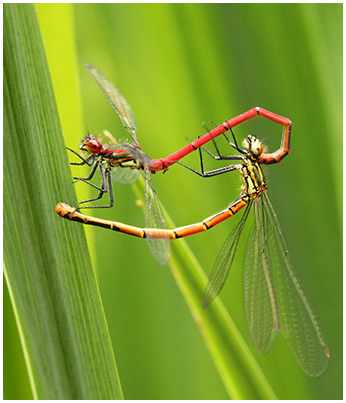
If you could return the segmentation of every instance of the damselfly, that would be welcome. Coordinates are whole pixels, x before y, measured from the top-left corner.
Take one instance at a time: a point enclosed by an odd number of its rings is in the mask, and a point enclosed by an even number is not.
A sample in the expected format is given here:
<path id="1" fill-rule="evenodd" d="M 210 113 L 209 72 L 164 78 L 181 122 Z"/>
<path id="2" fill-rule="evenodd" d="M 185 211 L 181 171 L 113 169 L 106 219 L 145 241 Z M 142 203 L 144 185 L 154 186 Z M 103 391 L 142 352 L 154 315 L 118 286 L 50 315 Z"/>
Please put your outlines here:
<path id="1" fill-rule="evenodd" d="M 215 264 L 205 292 L 203 306 L 206 307 L 220 292 L 226 280 L 234 258 L 240 236 L 252 206 L 254 206 L 255 222 L 249 240 L 245 264 L 245 291 L 247 316 L 251 334 L 255 344 L 260 352 L 267 353 L 275 345 L 281 329 L 291 350 L 302 369 L 310 376 L 318 376 L 325 370 L 330 354 L 322 331 L 292 259 L 287 249 L 277 216 L 267 194 L 267 185 L 260 164 L 279 162 L 290 150 L 290 132 L 291 122 L 287 121 L 281 148 L 273 154 L 263 154 L 263 144 L 255 136 L 248 136 L 244 142 L 245 149 L 239 148 L 232 130 L 234 143 L 228 139 L 228 143 L 243 155 L 222 156 L 217 149 L 219 155 L 214 155 L 209 151 L 205 150 L 217 160 L 237 160 L 242 163 L 206 172 L 202 169 L 202 173 L 192 170 L 203 177 L 209 177 L 236 170 L 241 174 L 242 184 L 240 196 L 225 209 L 198 223 L 173 229 L 161 230 L 154 228 L 140 228 L 113 221 L 103 220 L 87 216 L 63 202 L 56 205 L 56 212 L 62 217 L 86 224 L 98 226 L 144 238 L 161 238 L 163 234 L 173 240 L 207 230 L 232 216 L 246 206 L 244 215 L 232 231 L 220 251 Z"/>
<path id="2" fill-rule="evenodd" d="M 132 110 L 125 99 L 112 83 L 107 80 L 97 69 L 89 64 L 86 64 L 87 68 L 116 112 L 126 130 L 133 140 L 133 143 L 128 143 L 108 145 L 103 145 L 99 139 L 94 135 L 89 134 L 80 145 L 80 149 L 90 153 L 89 157 L 85 159 L 73 150 L 69 149 L 83 161 L 79 163 L 72 163 L 72 165 L 82 165 L 86 164 L 93 167 L 88 177 L 74 177 L 75 181 L 82 181 L 99 190 L 99 193 L 97 197 L 79 202 L 82 204 L 98 200 L 108 191 L 110 195 L 110 204 L 105 206 L 84 206 L 78 208 L 105 208 L 114 206 L 114 198 L 112 186 L 112 180 L 119 183 L 132 183 L 138 179 L 139 171 L 143 172 L 145 188 L 145 204 L 146 212 L 145 217 L 147 226 L 156 228 L 159 233 L 161 229 L 166 229 L 167 225 L 163 214 L 161 204 L 153 187 L 150 176 L 150 170 L 157 165 L 141 150 L 136 134 L 137 130 L 136 121 Z M 165 264 L 170 256 L 170 244 L 165 232 L 161 237 L 154 240 L 148 237 L 149 248 L 157 261 L 161 264 Z M 102 180 L 101 188 L 90 182 L 96 172 L 97 168 L 99 168 Z"/>
<path id="3" fill-rule="evenodd" d="M 132 142 L 108 145 L 102 143 L 99 137 L 89 133 L 79 146 L 80 150 L 91 154 L 86 158 L 69 148 L 68 149 L 80 158 L 81 162 L 75 162 L 70 165 L 82 165 L 86 164 L 92 167 L 88 177 L 74 177 L 75 182 L 81 181 L 97 189 L 99 193 L 97 197 L 81 201 L 79 209 L 88 208 L 106 208 L 114 206 L 114 198 L 112 181 L 119 183 L 132 183 L 136 181 L 140 170 L 144 173 L 145 190 L 146 226 L 161 229 L 167 229 L 160 202 L 152 185 L 149 172 L 154 173 L 161 170 L 165 171 L 173 164 L 188 154 L 197 149 L 216 137 L 222 134 L 228 139 L 225 133 L 233 127 L 254 117 L 261 116 L 284 126 L 282 146 L 276 153 L 266 156 L 262 155 L 263 163 L 278 162 L 288 151 L 288 145 L 284 143 L 289 136 L 290 125 L 289 120 L 259 107 L 250 110 L 218 126 L 208 133 L 167 157 L 153 160 L 148 157 L 141 149 L 137 136 L 137 126 L 134 114 L 130 106 L 120 92 L 103 74 L 90 64 L 85 65 L 115 111 L 131 138 Z M 170 246 L 163 231 L 160 240 L 153 241 L 152 237 L 147 237 L 152 254 L 160 264 L 166 264 L 170 254 Z M 110 195 L 110 204 L 101 206 L 93 205 L 84 206 L 85 203 L 97 201 L 108 191 Z M 102 179 L 101 187 L 91 182 L 98 168 Z"/>

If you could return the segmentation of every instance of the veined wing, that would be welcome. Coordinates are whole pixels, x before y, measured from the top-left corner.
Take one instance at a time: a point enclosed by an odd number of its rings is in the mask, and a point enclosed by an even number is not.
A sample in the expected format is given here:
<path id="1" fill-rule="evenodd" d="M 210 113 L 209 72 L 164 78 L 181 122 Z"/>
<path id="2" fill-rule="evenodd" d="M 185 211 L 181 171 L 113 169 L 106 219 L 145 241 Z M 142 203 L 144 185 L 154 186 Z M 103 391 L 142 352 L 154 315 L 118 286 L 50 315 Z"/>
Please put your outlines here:
<path id="1" fill-rule="evenodd" d="M 272 262 L 267 245 L 268 224 L 262 208 L 261 198 L 253 200 L 254 208 L 254 224 L 250 234 L 245 261 L 244 277 L 245 279 L 245 296 L 247 317 L 250 330 L 253 339 L 256 346 L 261 353 L 267 353 L 275 344 L 279 335 L 280 327 L 278 307 L 275 292 L 271 264 Z"/>
<path id="2" fill-rule="evenodd" d="M 107 79 L 100 71 L 90 64 L 85 64 L 86 67 L 95 80 L 98 85 L 117 114 L 123 125 L 130 135 L 135 143 L 138 143 L 137 136 L 136 137 L 137 127 L 136 120 L 133 112 L 126 100 L 116 87 L 109 81 Z"/>
<path id="3" fill-rule="evenodd" d="M 224 243 L 218 255 L 206 287 L 203 300 L 203 308 L 207 307 L 210 303 L 220 292 L 226 280 L 234 258 L 240 236 L 247 218 L 253 202 L 254 201 L 250 200 L 242 217 L 230 234 Z"/>
<path id="4" fill-rule="evenodd" d="M 138 179 L 139 174 L 139 170 L 137 169 L 118 167 L 117 167 L 112 170 L 112 178 L 113 182 L 123 184 L 131 184 L 137 181 Z"/>
<path id="5" fill-rule="evenodd" d="M 154 228 L 158 230 L 163 229 L 167 229 L 167 225 L 164 217 L 161 204 L 154 189 L 153 188 L 150 177 L 150 173 L 148 169 L 144 169 L 145 183 L 145 206 L 146 212 L 145 216 L 146 220 L 146 227 L 150 228 Z M 162 265 L 166 264 L 169 258 L 170 254 L 170 241 L 168 235 L 162 232 L 162 238 L 160 239 L 147 237 L 150 250 L 152 254 L 158 263 Z"/>
<path id="6" fill-rule="evenodd" d="M 268 234 L 267 245 L 271 258 L 274 280 L 277 291 L 277 296 L 280 314 L 282 332 L 299 365 L 309 376 L 318 376 L 324 371 L 328 363 L 328 359 L 330 355 L 322 329 L 314 312 L 297 270 L 287 249 L 285 240 L 283 236 L 277 216 L 267 194 L 263 193 L 260 199 L 262 206 L 264 216 L 268 226 Z"/>

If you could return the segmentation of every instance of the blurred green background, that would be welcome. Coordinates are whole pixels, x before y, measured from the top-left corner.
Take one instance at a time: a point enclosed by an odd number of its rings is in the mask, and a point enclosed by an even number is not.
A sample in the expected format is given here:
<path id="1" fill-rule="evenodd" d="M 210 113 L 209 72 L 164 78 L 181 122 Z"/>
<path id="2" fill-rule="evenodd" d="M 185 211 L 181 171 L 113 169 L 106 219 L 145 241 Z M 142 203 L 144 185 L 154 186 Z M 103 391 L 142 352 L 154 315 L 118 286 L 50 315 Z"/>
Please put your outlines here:
<path id="1" fill-rule="evenodd" d="M 330 363 L 325 373 L 317 379 L 311 379 L 301 371 L 282 338 L 272 352 L 264 357 L 255 350 L 247 326 L 243 290 L 243 261 L 247 235 L 243 236 L 235 262 L 221 297 L 280 399 L 341 399 L 342 395 L 342 254 L 341 232 L 342 212 L 342 155 L 335 155 L 342 147 L 342 4 L 198 4 L 182 5 L 79 4 L 75 5 L 38 5 L 38 14 L 54 84 L 67 147 L 75 148 L 87 130 L 99 133 L 106 128 L 119 139 L 126 134 L 115 114 L 83 66 L 85 62 L 93 63 L 119 88 L 134 110 L 139 128 L 138 137 L 145 152 L 152 158 L 164 157 L 187 144 L 188 140 L 205 133 L 202 122 L 212 120 L 218 123 L 242 113 L 257 105 L 292 119 L 292 152 L 282 163 L 265 168 L 270 196 L 278 214 L 290 249 L 325 330 L 331 353 Z M 100 290 L 110 331 L 125 399 L 226 399 L 227 395 L 197 327 L 168 268 L 158 266 L 151 256 L 145 241 L 98 229 L 88 229 L 89 242 L 98 275 Z M 200 221 L 223 208 L 238 196 L 240 181 L 236 172 L 210 179 L 202 179 L 176 165 L 165 174 L 160 173 L 153 177 L 154 186 L 163 204 L 178 226 Z M 4 298 L 4 390 L 6 399 L 32 399 L 11 308 L 5 291 Z M 229 220 L 211 231 L 189 238 L 188 242 L 205 270 L 209 274 L 219 249 L 236 221 Z M 140 226 L 145 224 L 131 187 L 118 185 L 115 189 L 116 205 L 115 209 L 92 214 Z M 263 139 L 272 151 L 279 147 L 282 129 L 273 123 L 258 118 L 235 129 L 238 139 L 252 133 Z M 197 152 L 183 161 L 197 168 L 199 164 Z M 89 197 L 88 188 L 78 187 L 79 200 Z M 81 107 L 84 115 L 84 122 L 73 116 Z M 208 169 L 219 167 L 216 161 L 206 161 Z M 67 58 L 55 56 L 62 47 Z M 62 16 L 69 17 L 61 25 Z"/>

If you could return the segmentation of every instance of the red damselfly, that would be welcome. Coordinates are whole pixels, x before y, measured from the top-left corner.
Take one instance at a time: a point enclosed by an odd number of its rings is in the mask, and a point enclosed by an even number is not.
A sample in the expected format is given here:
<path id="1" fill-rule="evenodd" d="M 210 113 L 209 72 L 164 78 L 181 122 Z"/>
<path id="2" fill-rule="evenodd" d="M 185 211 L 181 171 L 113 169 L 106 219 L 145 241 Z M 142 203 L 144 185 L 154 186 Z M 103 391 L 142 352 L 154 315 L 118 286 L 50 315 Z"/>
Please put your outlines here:
<path id="1" fill-rule="evenodd" d="M 88 177 L 74 177 L 75 182 L 82 181 L 99 190 L 98 196 L 94 198 L 82 201 L 78 204 L 82 204 L 98 200 L 109 191 L 110 197 L 110 204 L 105 206 L 83 206 L 78 208 L 105 208 L 114 206 L 114 196 L 112 186 L 112 180 L 118 183 L 132 183 L 137 180 L 140 170 L 143 174 L 145 187 L 145 206 L 146 212 L 145 217 L 147 226 L 156 228 L 158 232 L 159 230 L 168 228 L 162 210 L 161 204 L 153 187 L 150 177 L 150 170 L 157 165 L 141 150 L 136 134 L 137 130 L 136 121 L 132 110 L 124 98 L 114 85 L 110 82 L 94 67 L 89 64 L 85 65 L 114 109 L 128 133 L 132 137 L 133 143 L 112 144 L 111 146 L 102 144 L 100 140 L 95 135 L 89 134 L 80 145 L 80 149 L 90 153 L 90 156 L 86 159 L 73 150 L 68 148 L 72 152 L 82 160 L 80 163 L 72 163 L 72 165 L 82 165 L 86 164 L 93 167 Z M 161 237 L 154 240 L 149 237 L 147 238 L 150 250 L 159 264 L 165 264 L 170 256 L 170 244 L 165 232 Z M 100 187 L 90 182 L 96 171 L 98 167 L 102 178 L 102 183 Z"/>
<path id="2" fill-rule="evenodd" d="M 161 170 L 166 171 L 170 166 L 216 137 L 223 133 L 228 142 L 232 145 L 225 133 L 233 127 L 254 117 L 261 116 L 284 126 L 281 148 L 272 154 L 261 154 L 262 163 L 270 164 L 274 162 L 279 162 L 289 151 L 289 143 L 290 123 L 288 119 L 258 107 L 250 110 L 243 114 L 223 123 L 208 133 L 167 157 L 152 160 L 142 151 L 137 136 L 137 126 L 133 111 L 125 99 L 119 91 L 103 74 L 90 64 L 85 65 L 115 111 L 131 138 L 132 142 L 108 145 L 102 143 L 98 137 L 89 133 L 79 146 L 80 150 L 91 154 L 86 158 L 71 149 L 67 148 L 82 160 L 77 163 L 71 163 L 71 165 L 87 165 L 92 167 L 88 177 L 74 177 L 75 182 L 81 181 L 97 189 L 99 193 L 97 197 L 81 201 L 79 209 L 90 208 L 106 208 L 114 206 L 114 198 L 112 181 L 119 183 L 132 183 L 136 181 L 140 170 L 143 172 L 145 185 L 146 226 L 161 229 L 167 229 L 160 202 L 152 185 L 149 172 L 154 173 Z M 154 241 L 151 237 L 147 237 L 152 254 L 160 264 L 165 264 L 169 258 L 170 250 L 169 242 L 164 238 L 165 231 L 160 235 L 163 239 Z M 95 206 L 85 205 L 85 203 L 97 201 L 108 191 L 110 195 L 110 201 L 109 205 Z M 102 179 L 101 186 L 94 185 L 91 181 L 98 168 Z"/>
<path id="3" fill-rule="evenodd" d="M 161 170 L 165 171 L 173 164 L 221 134 L 225 136 L 228 142 L 232 145 L 225 133 L 234 127 L 254 117 L 261 116 L 284 126 L 281 147 L 273 154 L 261 154 L 261 163 L 270 164 L 280 161 L 289 151 L 290 120 L 259 107 L 254 108 L 218 126 L 211 131 L 174 153 L 164 158 L 154 159 L 149 158 L 142 150 L 136 134 L 137 126 L 134 114 L 129 104 L 119 91 L 103 74 L 90 64 L 85 65 L 113 108 L 133 141 L 119 144 L 107 145 L 102 143 L 101 139 L 92 134 L 88 134 L 79 146 L 80 150 L 90 154 L 86 159 L 71 148 L 66 148 L 79 157 L 82 161 L 78 163 L 71 163 L 71 165 L 90 165 L 92 169 L 87 178 L 79 177 L 74 177 L 75 181 L 83 181 L 100 191 L 99 195 L 95 198 L 83 201 L 78 204 L 100 200 L 105 193 L 110 192 L 110 204 L 105 206 L 83 206 L 79 208 L 105 208 L 114 206 L 114 197 L 112 189 L 112 177 L 114 182 L 123 183 L 132 183 L 136 181 L 140 170 L 146 170 L 154 173 Z M 96 171 L 98 167 L 102 178 L 102 187 L 97 186 L 90 182 Z"/>
<path id="4" fill-rule="evenodd" d="M 245 207 L 245 211 L 241 219 L 229 235 L 219 253 L 206 288 L 203 305 L 205 307 L 220 293 L 232 265 L 240 236 L 253 205 L 255 222 L 250 235 L 245 262 L 245 291 L 247 316 L 251 334 L 255 344 L 260 352 L 267 353 L 274 346 L 281 330 L 301 368 L 310 376 L 318 376 L 325 370 L 330 354 L 320 325 L 305 291 L 302 282 L 287 248 L 277 216 L 267 194 L 267 185 L 260 164 L 278 162 L 289 152 L 291 122 L 287 119 L 281 150 L 273 154 L 263 154 L 263 144 L 255 136 L 248 136 L 244 142 L 245 149 L 240 148 L 232 131 L 234 143 L 228 140 L 229 144 L 243 155 L 232 155 L 222 156 L 217 148 L 217 156 L 206 150 L 216 160 L 237 160 L 242 163 L 205 172 L 201 157 L 202 173 L 185 166 L 202 177 L 209 177 L 236 170 L 241 174 L 242 184 L 240 196 L 225 209 L 198 223 L 173 229 L 161 230 L 154 228 L 140 228 L 113 221 L 104 220 L 87 216 L 63 202 L 56 205 L 56 212 L 62 217 L 85 224 L 98 226 L 144 238 L 160 238 L 164 235 L 172 240 L 207 230 L 232 216 Z"/>

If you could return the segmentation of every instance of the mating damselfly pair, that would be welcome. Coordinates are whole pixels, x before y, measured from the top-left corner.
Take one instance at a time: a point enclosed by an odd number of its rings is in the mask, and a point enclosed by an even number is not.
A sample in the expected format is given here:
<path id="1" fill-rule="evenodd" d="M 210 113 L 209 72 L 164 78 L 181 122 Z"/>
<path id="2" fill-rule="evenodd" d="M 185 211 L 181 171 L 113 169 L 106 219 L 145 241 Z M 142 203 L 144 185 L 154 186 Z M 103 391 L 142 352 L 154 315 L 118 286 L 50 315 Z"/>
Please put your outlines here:
<path id="1" fill-rule="evenodd" d="M 307 374 L 318 377 L 325 369 L 330 354 L 322 331 L 289 252 L 276 214 L 267 194 L 267 184 L 260 164 L 278 164 L 290 151 L 291 120 L 258 107 L 223 123 L 176 152 L 164 158 L 151 159 L 142 150 L 137 138 L 137 125 L 133 112 L 125 99 L 111 82 L 106 79 L 94 66 L 86 66 L 116 112 L 132 141 L 119 144 L 114 141 L 112 145 L 104 144 L 97 136 L 88 134 L 80 146 L 80 150 L 89 154 L 86 158 L 70 148 L 81 160 L 71 165 L 88 165 L 92 168 L 88 177 L 74 177 L 74 181 L 82 181 L 97 189 L 99 193 L 95 198 L 82 201 L 78 209 L 61 202 L 56 207 L 56 212 L 61 216 L 70 220 L 101 227 L 147 239 L 153 256 L 161 264 L 166 264 L 170 255 L 170 240 L 188 236 L 210 229 L 244 208 L 244 214 L 232 231 L 222 247 L 217 258 L 205 291 L 203 306 L 207 306 L 221 291 L 233 262 L 239 239 L 249 213 L 253 208 L 255 221 L 250 234 L 245 261 L 245 292 L 247 317 L 252 337 L 259 351 L 263 353 L 270 351 L 282 331 L 298 363 Z M 242 181 L 241 191 L 238 198 L 223 210 L 197 223 L 168 230 L 160 202 L 150 180 L 151 173 L 168 170 L 176 162 L 204 178 L 216 176 L 228 172 L 239 171 Z M 98 219 L 81 213 L 82 208 L 101 208 L 112 207 L 114 203 L 112 182 L 131 183 L 138 179 L 139 172 L 143 173 L 145 184 L 146 228 L 141 228 L 114 221 Z M 283 134 L 280 148 L 273 153 L 263 153 L 263 143 L 253 135 L 247 136 L 243 143 L 243 148 L 239 146 L 233 128 L 241 123 L 257 116 L 261 116 L 283 126 Z M 204 171 L 202 150 L 215 160 L 239 162 L 211 171 Z M 201 172 L 194 170 L 179 160 L 196 150 L 200 150 Z M 222 155 L 214 139 L 221 134 L 228 145 L 237 151 L 238 155 Z M 110 204 L 101 206 L 89 205 L 103 197 L 106 192 L 110 194 Z M 91 181 L 98 169 L 102 180 L 101 186 L 94 185 Z M 202 146 L 211 141 L 216 149 L 215 154 Z M 232 135 L 231 139 L 226 135 L 229 130 Z"/>

